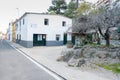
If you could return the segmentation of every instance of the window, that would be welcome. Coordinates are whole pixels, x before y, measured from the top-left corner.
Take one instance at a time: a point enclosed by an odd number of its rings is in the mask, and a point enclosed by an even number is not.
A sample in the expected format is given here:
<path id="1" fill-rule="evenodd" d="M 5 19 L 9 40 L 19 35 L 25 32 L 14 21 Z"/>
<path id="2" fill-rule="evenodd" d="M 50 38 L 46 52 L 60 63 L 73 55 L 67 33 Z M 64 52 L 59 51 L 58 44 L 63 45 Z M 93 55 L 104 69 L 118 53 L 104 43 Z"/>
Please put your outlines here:
<path id="1" fill-rule="evenodd" d="M 18 33 L 17 35 L 17 41 L 18 39 Z"/>
<path id="2" fill-rule="evenodd" d="M 64 20 L 62 23 L 62 26 L 66 26 L 66 22 Z"/>
<path id="3" fill-rule="evenodd" d="M 19 31 L 21 31 L 21 20 L 19 23 Z"/>
<path id="4" fill-rule="evenodd" d="M 58 33 L 56 36 L 56 41 L 60 41 L 60 35 Z"/>
<path id="5" fill-rule="evenodd" d="M 23 26 L 25 22 L 25 21 L 23 18 Z"/>
<path id="6" fill-rule="evenodd" d="M 19 40 L 21 40 L 21 35 L 19 35 Z"/>
<path id="7" fill-rule="evenodd" d="M 42 41 L 42 35 L 40 34 L 38 34 L 37 39 L 38 41 Z"/>
<path id="8" fill-rule="evenodd" d="M 21 27 L 21 20 L 19 23 Z"/>
<path id="9" fill-rule="evenodd" d="M 18 25 L 17 23 L 15 27 L 17 28 L 15 28 L 17 31 Z"/>
<path id="10" fill-rule="evenodd" d="M 49 20 L 48 19 L 44 19 L 44 25 L 49 25 Z"/>
<path id="11" fill-rule="evenodd" d="M 18 24 L 15 25 L 18 27 Z"/>

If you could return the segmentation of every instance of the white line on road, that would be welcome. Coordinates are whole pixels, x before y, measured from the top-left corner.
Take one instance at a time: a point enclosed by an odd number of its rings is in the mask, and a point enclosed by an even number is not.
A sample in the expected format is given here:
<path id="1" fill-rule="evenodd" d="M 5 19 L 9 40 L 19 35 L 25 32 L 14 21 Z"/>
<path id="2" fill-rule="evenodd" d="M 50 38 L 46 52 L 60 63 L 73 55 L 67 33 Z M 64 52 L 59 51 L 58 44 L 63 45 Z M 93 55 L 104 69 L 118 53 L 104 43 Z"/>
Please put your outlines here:
<path id="1" fill-rule="evenodd" d="M 11 46 L 16 50 L 19 52 L 31 61 L 39 67 L 45 71 L 57 80 L 63 80 L 63 79 L 59 77 L 55 74 L 44 67 L 34 60 L 28 56 L 24 54 L 24 53 L 17 49 L 12 45 L 9 46 Z"/>

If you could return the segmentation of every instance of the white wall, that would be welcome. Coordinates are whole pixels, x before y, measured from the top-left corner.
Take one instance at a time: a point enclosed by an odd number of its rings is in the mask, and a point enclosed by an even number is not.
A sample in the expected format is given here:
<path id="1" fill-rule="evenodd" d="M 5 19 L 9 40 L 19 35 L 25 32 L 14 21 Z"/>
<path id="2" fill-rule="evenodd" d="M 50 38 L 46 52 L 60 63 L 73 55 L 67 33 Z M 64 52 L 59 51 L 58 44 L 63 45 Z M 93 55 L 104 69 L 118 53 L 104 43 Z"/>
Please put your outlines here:
<path id="1" fill-rule="evenodd" d="M 0 39 L 2 39 L 2 34 L 0 32 Z"/>
<path id="2" fill-rule="evenodd" d="M 11 41 L 12 41 L 12 24 L 10 22 L 7 35 L 7 39 Z"/>
<path id="3" fill-rule="evenodd" d="M 72 24 L 72 20 L 68 18 L 62 16 L 56 15 L 44 15 L 40 14 L 42 15 L 32 14 L 28 14 L 27 17 L 27 23 L 28 21 L 27 26 L 27 33 L 28 31 L 27 36 L 27 41 L 33 41 L 33 34 L 47 34 L 47 39 L 46 37 L 47 41 L 55 41 L 56 39 L 56 34 L 60 34 L 61 36 L 60 41 L 63 41 L 63 35 L 67 30 L 69 26 L 70 28 Z M 49 25 L 44 25 L 44 20 L 45 18 L 49 19 Z M 64 28 L 62 25 L 62 21 L 66 21 L 66 25 Z M 26 39 L 24 38 L 22 37 L 22 39 Z M 23 27 L 22 30 L 24 29 Z"/>
<path id="4" fill-rule="evenodd" d="M 16 24 L 18 25 L 16 32 L 16 40 L 17 38 L 17 34 L 18 36 L 21 35 L 21 40 L 27 40 L 27 17 L 28 16 L 24 17 L 17 22 Z M 24 23 L 23 25 L 23 21 L 24 19 Z M 21 20 L 21 24 L 20 26 L 20 22 Z M 18 38 L 19 40 L 19 37 Z"/>
<path id="5" fill-rule="evenodd" d="M 28 26 L 27 20 L 28 22 L 27 17 L 25 17 L 20 21 L 22 21 L 22 23 L 24 18 L 24 25 L 23 23 L 21 26 L 21 39 L 23 40 L 27 40 L 27 32 L 28 34 L 27 29 L 27 24 Z"/>

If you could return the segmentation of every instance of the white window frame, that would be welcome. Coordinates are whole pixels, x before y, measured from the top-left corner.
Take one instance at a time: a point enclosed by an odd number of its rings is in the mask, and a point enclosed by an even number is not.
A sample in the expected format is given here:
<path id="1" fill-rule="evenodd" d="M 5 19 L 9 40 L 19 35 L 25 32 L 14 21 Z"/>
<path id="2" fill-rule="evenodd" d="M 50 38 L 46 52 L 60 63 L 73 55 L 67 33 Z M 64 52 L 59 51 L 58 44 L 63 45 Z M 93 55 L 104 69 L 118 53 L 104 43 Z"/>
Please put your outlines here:
<path id="1" fill-rule="evenodd" d="M 60 34 L 56 34 L 56 41 L 61 41 L 60 40 L 61 36 Z M 58 40 L 57 39 L 58 37 Z"/>
<path id="2" fill-rule="evenodd" d="M 37 40 L 40 41 L 42 41 L 42 35 L 40 34 L 37 35 Z"/>

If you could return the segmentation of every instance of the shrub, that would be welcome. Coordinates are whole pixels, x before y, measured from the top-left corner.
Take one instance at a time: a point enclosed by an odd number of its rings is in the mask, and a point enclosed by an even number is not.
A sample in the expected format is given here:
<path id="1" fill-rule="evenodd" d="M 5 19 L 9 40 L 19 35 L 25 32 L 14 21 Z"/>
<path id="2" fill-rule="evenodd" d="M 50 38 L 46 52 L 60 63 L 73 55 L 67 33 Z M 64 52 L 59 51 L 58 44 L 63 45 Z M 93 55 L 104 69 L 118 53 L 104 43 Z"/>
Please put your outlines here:
<path id="1" fill-rule="evenodd" d="M 73 43 L 70 41 L 68 41 L 67 44 L 67 48 L 72 48 L 73 47 Z"/>

